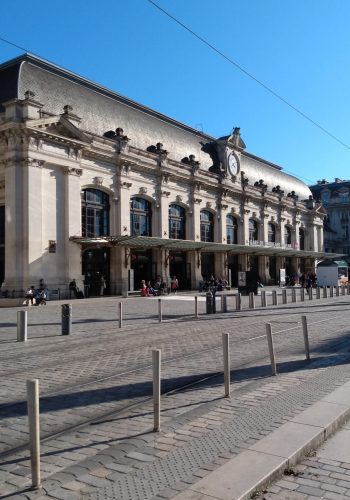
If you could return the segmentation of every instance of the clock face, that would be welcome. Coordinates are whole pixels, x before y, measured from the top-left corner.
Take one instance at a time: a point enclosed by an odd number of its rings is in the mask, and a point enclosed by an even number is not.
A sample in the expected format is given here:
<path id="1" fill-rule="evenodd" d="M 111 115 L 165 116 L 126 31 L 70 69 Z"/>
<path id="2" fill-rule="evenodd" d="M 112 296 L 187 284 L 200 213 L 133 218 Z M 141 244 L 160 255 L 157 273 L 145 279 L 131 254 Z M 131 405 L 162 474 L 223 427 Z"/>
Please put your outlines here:
<path id="1" fill-rule="evenodd" d="M 233 176 L 237 175 L 239 169 L 237 157 L 232 153 L 230 153 L 228 157 L 228 168 L 231 175 Z"/>

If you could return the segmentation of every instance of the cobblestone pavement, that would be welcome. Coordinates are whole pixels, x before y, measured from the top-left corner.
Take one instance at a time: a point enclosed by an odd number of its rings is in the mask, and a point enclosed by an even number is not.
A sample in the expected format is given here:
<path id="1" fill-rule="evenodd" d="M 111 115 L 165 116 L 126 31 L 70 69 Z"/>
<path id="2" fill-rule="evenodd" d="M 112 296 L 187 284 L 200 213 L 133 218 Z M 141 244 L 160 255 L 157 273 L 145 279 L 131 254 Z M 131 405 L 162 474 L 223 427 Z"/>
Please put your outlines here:
<path id="1" fill-rule="evenodd" d="M 283 478 L 277 481 L 263 492 L 255 496 L 256 500 L 313 500 L 321 498 L 331 500 L 345 500 L 350 498 L 350 436 L 349 425 L 345 425 L 342 430 L 338 431 L 335 436 L 330 439 L 316 451 L 311 453 L 306 459 L 292 469 L 286 470 Z"/>
<path id="2" fill-rule="evenodd" d="M 25 379 L 39 377 L 41 394 L 41 436 L 49 436 L 70 426 L 80 426 L 49 439 L 42 444 L 42 470 L 43 490 L 30 492 L 30 465 L 27 451 L 4 456 L 0 465 L 1 498 L 40 498 L 133 499 L 170 498 L 323 396 L 350 378 L 348 328 L 350 313 L 350 297 L 337 297 L 275 307 L 193 318 L 194 300 L 189 296 L 170 297 L 163 306 L 166 322 L 159 324 L 157 317 L 157 299 L 129 299 L 123 301 L 125 319 L 122 330 L 118 328 L 116 300 L 111 298 L 74 302 L 74 333 L 68 337 L 60 337 L 60 306 L 55 304 L 29 310 L 29 340 L 26 344 L 14 342 L 16 310 L 0 310 L 0 370 L 2 381 L 0 392 L 0 451 L 5 451 L 28 440 L 25 403 Z M 152 403 L 145 397 L 151 395 L 151 352 L 155 347 L 162 350 L 162 389 L 169 391 L 178 385 L 185 385 L 195 377 L 205 380 L 180 392 L 173 392 L 162 398 L 162 433 L 153 433 Z M 229 399 L 223 398 L 222 377 L 214 375 L 222 370 L 222 331 L 230 333 L 233 396 Z M 271 378 L 265 334 L 265 322 L 270 322 L 276 334 L 274 338 L 279 374 L 277 378 Z M 311 362 L 305 362 L 300 322 L 303 313 L 308 319 L 312 356 Z M 99 416 L 99 421 L 82 424 Z"/>

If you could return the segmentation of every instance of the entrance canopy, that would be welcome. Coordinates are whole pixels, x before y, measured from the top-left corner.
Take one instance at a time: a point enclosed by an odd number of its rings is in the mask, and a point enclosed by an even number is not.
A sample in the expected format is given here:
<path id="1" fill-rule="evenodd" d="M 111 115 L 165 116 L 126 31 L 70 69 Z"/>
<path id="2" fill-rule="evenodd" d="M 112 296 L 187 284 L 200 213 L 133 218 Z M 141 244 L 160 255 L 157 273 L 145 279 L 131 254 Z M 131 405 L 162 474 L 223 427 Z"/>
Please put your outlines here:
<path id="1" fill-rule="evenodd" d="M 72 236 L 69 240 L 82 246 L 83 249 L 92 248 L 112 247 L 119 246 L 146 250 L 155 248 L 168 250 L 183 251 L 197 250 L 203 252 L 222 253 L 269 256 L 294 257 L 302 258 L 327 259 L 335 259 L 341 257 L 340 254 L 321 252 L 316 252 L 283 247 L 275 245 L 271 246 L 257 245 L 249 245 L 228 244 L 176 239 L 166 239 L 157 237 L 143 236 L 115 236 L 93 237 L 94 238 Z"/>

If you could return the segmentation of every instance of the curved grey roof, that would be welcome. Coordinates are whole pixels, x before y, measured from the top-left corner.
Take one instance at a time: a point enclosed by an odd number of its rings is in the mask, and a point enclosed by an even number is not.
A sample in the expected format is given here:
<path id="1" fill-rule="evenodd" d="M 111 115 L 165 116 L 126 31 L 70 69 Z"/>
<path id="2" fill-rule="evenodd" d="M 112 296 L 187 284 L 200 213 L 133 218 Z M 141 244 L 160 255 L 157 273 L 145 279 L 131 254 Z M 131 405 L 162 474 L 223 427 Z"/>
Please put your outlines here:
<path id="1" fill-rule="evenodd" d="M 35 99 L 44 105 L 43 111 L 57 115 L 63 113 L 63 107 L 68 104 L 73 107 L 73 112 L 82 119 L 81 128 L 86 131 L 101 136 L 106 132 L 121 127 L 130 139 L 130 144 L 143 149 L 160 142 L 169 153 L 169 158 L 179 161 L 193 154 L 200 163 L 201 168 L 207 170 L 213 165 L 213 157 L 209 153 L 212 144 L 216 139 L 135 102 L 81 77 L 52 64 L 30 55 L 25 55 L 0 66 L 0 103 L 16 97 L 23 100 L 25 92 L 29 90 L 35 93 Z M 286 194 L 294 190 L 300 199 L 307 199 L 311 194 L 309 188 L 300 180 L 281 171 L 279 167 L 247 153 L 242 153 L 241 169 L 245 171 L 251 185 L 262 178 L 270 191 L 277 184 Z"/>

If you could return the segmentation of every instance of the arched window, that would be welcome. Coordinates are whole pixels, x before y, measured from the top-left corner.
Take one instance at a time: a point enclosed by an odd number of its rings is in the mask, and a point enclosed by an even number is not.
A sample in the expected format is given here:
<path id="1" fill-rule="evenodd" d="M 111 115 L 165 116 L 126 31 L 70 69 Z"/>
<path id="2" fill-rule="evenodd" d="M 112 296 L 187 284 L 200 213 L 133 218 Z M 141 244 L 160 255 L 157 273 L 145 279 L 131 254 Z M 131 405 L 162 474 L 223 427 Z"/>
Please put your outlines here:
<path id="1" fill-rule="evenodd" d="M 176 239 L 185 239 L 185 221 L 186 223 L 185 214 L 185 209 L 180 206 L 172 203 L 169 207 L 169 238 Z"/>
<path id="2" fill-rule="evenodd" d="M 201 241 L 208 242 L 213 242 L 214 240 L 214 228 L 213 215 L 211 212 L 204 210 L 203 209 L 200 213 L 200 225 L 201 237 Z"/>
<path id="3" fill-rule="evenodd" d="M 142 198 L 134 198 L 131 200 L 130 217 L 130 231 L 132 236 L 151 236 L 151 217 L 152 215 L 150 202 Z"/>
<path id="4" fill-rule="evenodd" d="M 92 237 L 109 236 L 109 196 L 102 191 L 90 188 L 88 189 L 84 189 L 82 193 L 82 236 L 87 237 Z"/>
<path id="5" fill-rule="evenodd" d="M 226 215 L 226 231 L 227 243 L 230 244 L 237 244 L 237 230 L 238 226 L 237 224 L 237 220 L 234 216 L 230 215 Z"/>
<path id="6" fill-rule="evenodd" d="M 301 250 L 305 250 L 305 232 L 303 228 L 299 228 L 299 249 Z"/>
<path id="7" fill-rule="evenodd" d="M 284 235 L 285 244 L 286 246 L 291 245 L 291 228 L 289 226 L 285 226 Z"/>
<path id="8" fill-rule="evenodd" d="M 258 241 L 258 225 L 257 221 L 253 219 L 249 219 L 249 243 Z"/>
<path id="9" fill-rule="evenodd" d="M 271 243 L 275 243 L 276 241 L 276 228 L 275 224 L 272 223 L 268 223 L 268 242 Z"/>

